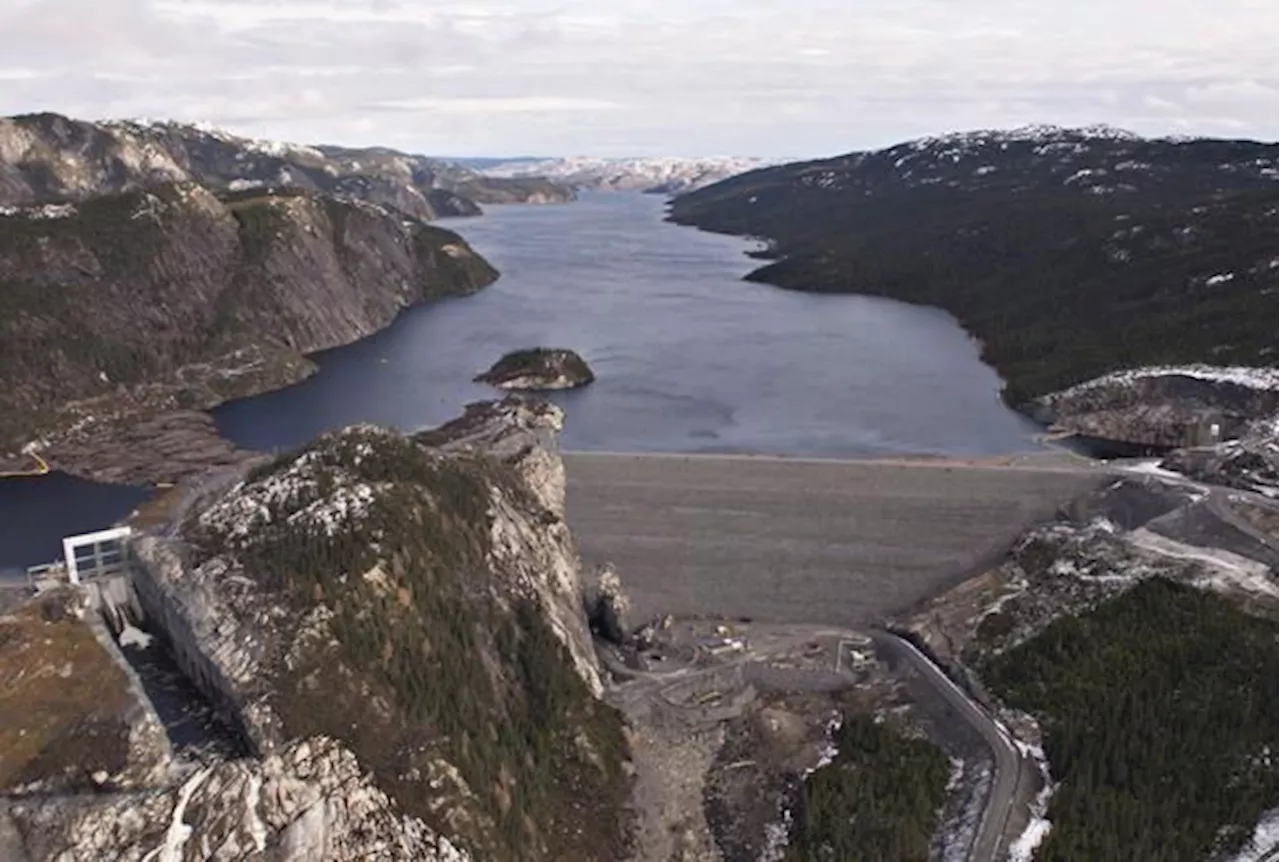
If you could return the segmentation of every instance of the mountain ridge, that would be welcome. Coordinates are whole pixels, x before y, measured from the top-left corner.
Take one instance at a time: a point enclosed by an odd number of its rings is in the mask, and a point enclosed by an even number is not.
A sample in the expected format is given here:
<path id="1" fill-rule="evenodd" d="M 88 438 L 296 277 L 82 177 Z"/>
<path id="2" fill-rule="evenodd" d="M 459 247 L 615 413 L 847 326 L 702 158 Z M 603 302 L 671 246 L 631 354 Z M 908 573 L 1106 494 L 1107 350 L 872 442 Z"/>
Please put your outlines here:
<path id="1" fill-rule="evenodd" d="M 83 121 L 50 112 L 0 118 L 0 206 L 77 201 L 98 194 L 132 190 L 156 183 L 194 181 L 218 191 L 239 191 L 250 188 L 293 187 L 391 206 L 419 219 L 478 214 L 482 203 L 567 201 L 573 192 L 552 182 L 527 179 L 504 181 L 438 160 L 379 147 L 361 148 L 307 145 L 243 137 L 207 124 L 127 120 Z"/>
<path id="2" fill-rule="evenodd" d="M 787 288 L 823 292 L 862 292 L 940 307 L 952 313 L 982 344 L 984 358 L 1002 375 L 1008 402 L 1022 406 L 1037 396 L 1120 368 L 1198 362 L 1259 366 L 1275 360 L 1275 333 L 1266 322 L 1275 313 L 1275 145 L 1249 141 L 1150 139 L 1106 128 L 1029 127 L 1020 130 L 964 132 L 906 142 L 883 149 L 754 170 L 675 198 L 668 214 L 672 221 L 714 231 L 758 237 L 769 245 L 759 256 L 774 260 L 746 277 Z"/>
<path id="3" fill-rule="evenodd" d="M 675 194 L 703 187 L 731 176 L 768 164 L 767 160 L 761 158 L 728 156 L 694 157 L 665 156 L 653 157 L 596 157 L 579 155 L 541 159 L 518 159 L 491 164 L 479 169 L 483 175 L 503 178 L 546 177 L 578 187 L 614 190 L 634 190 L 665 194 Z"/>
<path id="4" fill-rule="evenodd" d="M 223 401 L 298 382 L 315 368 L 305 355 L 359 339 L 387 325 L 404 307 L 438 296 L 472 292 L 495 280 L 497 272 L 456 234 L 386 207 L 297 189 L 214 193 L 204 186 L 186 181 L 93 197 L 77 204 L 10 209 L 0 216 L 0 452 L 31 444 L 44 447 L 57 467 L 60 446 L 73 437 L 124 430 L 157 411 L 205 409 Z M 172 480 L 166 459 L 155 454 L 133 480 Z"/>

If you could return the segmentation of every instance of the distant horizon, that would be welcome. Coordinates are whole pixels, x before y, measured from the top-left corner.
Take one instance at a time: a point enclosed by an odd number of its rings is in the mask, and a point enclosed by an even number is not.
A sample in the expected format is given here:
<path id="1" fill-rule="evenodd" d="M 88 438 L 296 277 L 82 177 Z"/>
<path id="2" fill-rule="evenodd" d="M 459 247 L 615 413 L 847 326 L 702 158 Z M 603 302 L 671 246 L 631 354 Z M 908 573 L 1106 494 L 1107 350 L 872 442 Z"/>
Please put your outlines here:
<path id="1" fill-rule="evenodd" d="M 46 113 L 62 115 L 70 119 L 101 123 L 133 122 L 142 124 L 173 123 L 220 131 L 239 137 L 302 146 L 333 146 L 357 149 L 380 147 L 443 161 L 463 162 L 477 160 L 499 162 L 540 161 L 578 158 L 610 160 L 675 158 L 688 159 L 742 158 L 776 163 L 827 159 L 858 152 L 874 152 L 914 140 L 988 132 L 1009 132 L 1024 128 L 1058 127 L 1067 130 L 1081 130 L 1106 127 L 1150 140 L 1206 139 L 1253 142 L 1280 146 L 1276 138 L 1237 137 L 1180 133 L 1144 134 L 1110 123 L 1089 123 L 1071 124 L 1040 122 L 995 126 L 959 128 L 935 131 L 868 146 L 851 146 L 828 152 L 774 155 L 743 152 L 694 153 L 670 151 L 639 154 L 634 152 L 610 153 L 576 151 L 538 155 L 515 155 L 482 153 L 444 154 L 411 145 L 397 145 L 379 141 L 344 142 L 338 135 L 310 141 L 253 133 L 235 126 L 194 118 L 165 117 L 156 115 L 79 117 L 53 108 L 6 112 L 5 118 Z"/>

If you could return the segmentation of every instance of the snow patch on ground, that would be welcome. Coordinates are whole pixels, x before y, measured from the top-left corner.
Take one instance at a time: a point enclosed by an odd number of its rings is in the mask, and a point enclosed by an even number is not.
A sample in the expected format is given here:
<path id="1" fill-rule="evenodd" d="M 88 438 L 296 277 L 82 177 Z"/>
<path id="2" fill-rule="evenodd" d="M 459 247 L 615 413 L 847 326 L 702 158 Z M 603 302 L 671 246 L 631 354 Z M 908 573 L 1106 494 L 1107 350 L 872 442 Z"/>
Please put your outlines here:
<path id="1" fill-rule="evenodd" d="M 1184 481 L 1186 477 L 1181 474 L 1161 466 L 1161 459 L 1150 459 L 1127 464 L 1120 467 L 1122 471 L 1150 475 Z"/>
<path id="2" fill-rule="evenodd" d="M 980 824 L 992 778 L 992 772 L 989 759 L 979 758 L 968 762 L 962 759 L 951 757 L 950 761 L 951 771 L 946 789 L 948 798 L 961 794 L 961 805 L 950 819 L 943 822 L 933 840 L 931 858 L 936 854 L 938 862 L 967 862 L 977 830 Z M 967 776 L 969 787 L 965 786 Z"/>
<path id="3" fill-rule="evenodd" d="M 1025 594 L 1029 586 L 1029 582 L 1024 577 L 1011 581 L 1004 586 L 1010 591 L 1004 593 L 982 611 L 978 621 L 1002 611 L 1005 605 L 1012 600 Z"/>
<path id="4" fill-rule="evenodd" d="M 1189 496 L 1187 501 L 1193 503 L 1205 499 L 1210 493 L 1210 489 L 1203 484 L 1190 479 L 1181 473 L 1163 467 L 1161 459 L 1152 459 L 1139 461 L 1119 466 L 1122 471 L 1172 480 L 1178 485 L 1188 490 Z"/>
<path id="5" fill-rule="evenodd" d="M 1034 816 L 1024 831 L 1009 847 L 1009 862 L 1031 862 L 1035 851 L 1051 830 L 1051 822 L 1042 817 Z M 1040 801 L 1041 797 L 1037 796 L 1036 803 Z M 1041 793 L 1051 789 L 1046 787 Z"/>
<path id="6" fill-rule="evenodd" d="M 825 732 L 825 742 L 816 765 L 803 773 L 802 778 L 806 778 L 814 772 L 832 763 L 837 755 L 839 750 L 835 740 L 835 735 L 842 725 L 842 718 L 838 713 L 828 721 Z"/>
<path id="7" fill-rule="evenodd" d="M 246 824 L 256 850 L 260 853 L 266 849 L 267 829 L 258 812 L 258 806 L 260 801 L 261 777 L 255 773 L 250 775 L 245 801 L 246 809 Z"/>
<path id="8" fill-rule="evenodd" d="M 1214 382 L 1231 384 L 1256 389 L 1280 389 L 1280 370 L 1275 367 L 1233 366 L 1216 366 L 1204 364 L 1189 364 L 1178 366 L 1150 366 L 1113 372 L 1081 383 L 1046 397 L 1050 401 L 1068 397 L 1102 386 L 1130 383 L 1143 378 L 1170 376 L 1181 376 Z"/>
<path id="9" fill-rule="evenodd" d="M 1031 862 L 1035 852 L 1051 829 L 1051 823 L 1046 816 L 1051 798 L 1056 788 L 1051 779 L 1047 759 L 1041 746 L 1029 744 L 1015 739 L 1014 742 L 1022 755 L 1035 761 L 1043 779 L 1043 785 L 1030 805 L 1031 818 L 1027 826 L 1021 834 L 1009 847 L 1008 862 Z"/>
<path id="10" fill-rule="evenodd" d="M 212 767 L 206 767 L 193 775 L 182 787 L 171 816 L 171 821 L 165 833 L 163 844 L 153 850 L 143 857 L 142 862 L 182 862 L 184 855 L 184 847 L 193 834 L 194 828 L 184 822 L 185 813 L 191 797 L 212 771 Z"/>
<path id="11" fill-rule="evenodd" d="M 765 824 L 765 845 L 759 857 L 759 862 L 782 862 L 785 857 L 794 817 L 792 810 L 784 802 L 780 806 L 780 816 L 778 821 Z M 835 735 L 843 723 L 841 714 L 836 714 L 827 722 L 823 746 L 816 764 L 802 773 L 800 777 L 800 784 L 815 772 L 833 762 L 838 753 L 838 747 L 835 742 Z"/>
<path id="12" fill-rule="evenodd" d="M 291 514 L 287 520 L 289 524 L 315 526 L 320 528 L 326 536 L 332 537 L 347 525 L 363 518 L 376 496 L 376 486 L 365 483 L 360 483 L 349 487 L 340 488 L 327 498 L 316 501 L 305 508 Z"/>
<path id="13" fill-rule="evenodd" d="M 1276 582 L 1265 565 L 1225 550 L 1190 545 L 1159 535 L 1144 528 L 1140 528 L 1131 532 L 1128 537 L 1132 544 L 1141 549 L 1170 558 L 1197 562 L 1203 564 L 1204 575 L 1196 579 L 1196 586 L 1219 590 L 1237 589 L 1276 597 L 1280 595 Z"/>
<path id="14" fill-rule="evenodd" d="M 0 216 L 16 216 L 32 220 L 48 220 L 66 218 L 73 215 L 78 211 L 72 204 L 46 204 L 34 206 L 0 206 Z"/>
<path id="15" fill-rule="evenodd" d="M 1280 843 L 1280 809 L 1271 809 L 1263 814 L 1256 826 L 1252 836 L 1243 848 L 1234 855 L 1228 858 L 1225 862 L 1262 862 L 1270 857 Z"/>
<path id="16" fill-rule="evenodd" d="M 358 467 L 373 449 L 369 437 L 389 433 L 374 426 L 355 426 L 337 435 L 331 443 L 304 453 L 282 469 L 255 481 L 240 484 L 198 517 L 201 526 L 224 538 L 249 542 L 265 526 L 285 515 L 289 524 L 318 527 L 332 537 L 339 530 L 361 521 L 386 485 L 358 481 L 345 464 L 333 462 L 329 446 L 349 446 L 350 466 Z"/>
<path id="17" fill-rule="evenodd" d="M 1135 583 L 1143 578 L 1145 574 L 1095 573 L 1095 566 L 1082 566 L 1074 560 L 1065 558 L 1058 558 L 1050 565 L 1050 573 L 1056 577 L 1071 577 L 1079 580 L 1100 583 L 1107 583 L 1126 584 Z"/>

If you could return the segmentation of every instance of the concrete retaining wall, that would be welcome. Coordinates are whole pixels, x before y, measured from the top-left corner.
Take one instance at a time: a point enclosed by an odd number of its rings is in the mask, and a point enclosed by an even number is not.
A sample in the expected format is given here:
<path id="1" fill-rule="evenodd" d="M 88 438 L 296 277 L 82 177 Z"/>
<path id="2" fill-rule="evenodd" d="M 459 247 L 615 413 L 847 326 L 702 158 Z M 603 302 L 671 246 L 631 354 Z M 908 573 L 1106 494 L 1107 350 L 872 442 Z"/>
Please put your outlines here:
<path id="1" fill-rule="evenodd" d="M 173 761 L 174 752 L 163 722 L 156 710 L 137 672 L 124 655 L 113 634 L 107 627 L 109 621 L 104 615 L 88 614 L 86 622 L 95 638 L 127 678 L 130 692 L 140 714 L 129 716 L 130 723 L 135 729 L 135 734 L 139 729 L 146 734 L 147 744 L 156 746 L 160 751 L 157 762 L 168 763 Z M 122 580 L 120 589 L 128 590 L 128 584 Z M 159 774 L 153 778 L 160 779 Z M 119 628 L 113 631 L 118 634 Z"/>
<path id="2" fill-rule="evenodd" d="M 232 686 L 215 663 L 200 648 L 198 639 L 191 625 L 189 616 L 179 601 L 162 587 L 151 570 L 149 560 L 138 557 L 134 568 L 133 589 L 151 632 L 163 638 L 182 672 L 209 702 L 220 719 L 245 741 L 253 755 L 260 756 L 263 748 L 262 740 L 250 730 L 243 718 L 242 706 Z"/>

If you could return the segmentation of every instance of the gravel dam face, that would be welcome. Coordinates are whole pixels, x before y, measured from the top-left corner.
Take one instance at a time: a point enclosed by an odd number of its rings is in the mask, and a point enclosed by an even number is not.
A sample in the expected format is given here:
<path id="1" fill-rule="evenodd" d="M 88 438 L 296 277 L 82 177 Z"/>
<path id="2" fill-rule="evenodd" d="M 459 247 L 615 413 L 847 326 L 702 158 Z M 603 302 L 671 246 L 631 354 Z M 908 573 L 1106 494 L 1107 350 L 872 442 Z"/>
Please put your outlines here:
<path id="1" fill-rule="evenodd" d="M 766 622 L 864 626 L 901 612 L 953 584 L 1004 550 L 1026 527 L 1053 517 L 1061 504 L 1109 479 L 1107 471 L 1069 462 L 997 464 L 972 461 L 827 461 L 748 457 L 625 455 L 575 453 L 564 456 L 568 480 L 568 517 L 584 561 L 592 565 L 617 564 L 639 620 L 663 613 L 742 617 Z"/>

